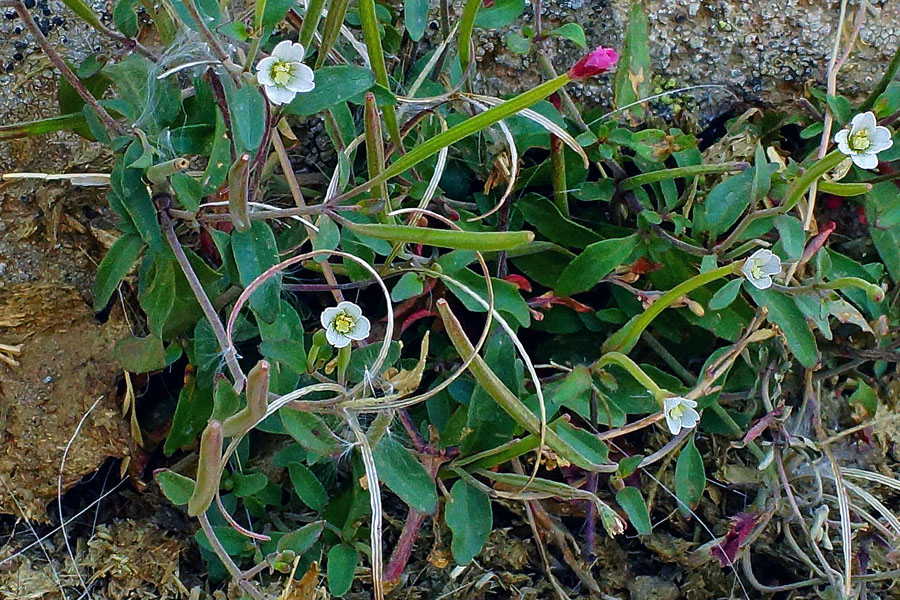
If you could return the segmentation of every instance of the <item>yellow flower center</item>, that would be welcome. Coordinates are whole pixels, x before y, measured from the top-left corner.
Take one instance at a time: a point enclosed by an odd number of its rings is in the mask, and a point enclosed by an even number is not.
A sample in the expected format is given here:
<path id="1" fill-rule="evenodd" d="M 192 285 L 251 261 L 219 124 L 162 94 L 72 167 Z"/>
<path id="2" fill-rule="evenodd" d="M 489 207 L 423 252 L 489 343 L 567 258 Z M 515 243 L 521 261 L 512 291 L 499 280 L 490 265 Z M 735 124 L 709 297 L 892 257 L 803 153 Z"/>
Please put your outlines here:
<path id="1" fill-rule="evenodd" d="M 849 136 L 848 144 L 852 151 L 861 152 L 866 150 L 871 146 L 871 142 L 868 130 L 862 129 Z"/>
<path id="2" fill-rule="evenodd" d="M 346 335 L 352 330 L 355 324 L 355 319 L 347 313 L 342 312 L 337 315 L 332 322 L 333 329 L 339 333 Z"/>
<path id="3" fill-rule="evenodd" d="M 678 404 L 674 406 L 669 410 L 669 416 L 674 419 L 681 419 L 685 412 L 684 404 Z"/>
<path id="4" fill-rule="evenodd" d="M 293 67 L 291 63 L 283 62 L 277 62 L 272 66 L 270 74 L 272 79 L 280 86 L 284 86 L 291 79 L 293 72 Z"/>
<path id="5" fill-rule="evenodd" d="M 766 276 L 763 270 L 762 263 L 753 261 L 755 262 L 751 266 L 750 271 L 752 278 L 756 279 L 760 279 Z"/>

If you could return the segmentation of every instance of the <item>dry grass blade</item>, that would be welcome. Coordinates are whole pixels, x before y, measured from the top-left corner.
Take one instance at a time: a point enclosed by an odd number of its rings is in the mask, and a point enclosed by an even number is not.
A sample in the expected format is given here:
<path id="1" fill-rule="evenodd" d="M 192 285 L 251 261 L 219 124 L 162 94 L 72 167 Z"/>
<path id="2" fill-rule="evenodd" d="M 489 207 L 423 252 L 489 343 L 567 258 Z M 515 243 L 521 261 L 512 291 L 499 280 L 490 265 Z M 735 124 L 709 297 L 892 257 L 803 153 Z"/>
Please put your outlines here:
<path id="1" fill-rule="evenodd" d="M 345 410 L 345 417 L 357 441 L 367 478 L 372 517 L 370 540 L 372 555 L 372 575 L 375 599 L 384 600 L 384 590 L 382 578 L 383 568 L 383 555 L 382 526 L 383 522 L 380 486 L 373 454 L 371 447 L 365 434 L 360 427 L 355 415 Z"/>
<path id="2" fill-rule="evenodd" d="M 519 166 L 519 159 L 518 152 L 514 137 L 503 119 L 496 123 L 500 128 L 506 141 L 510 154 L 509 174 L 506 188 L 501 197 L 491 209 L 481 215 L 467 219 L 467 221 L 472 222 L 480 221 L 492 215 L 500 210 L 515 189 L 518 178 Z M 487 110 L 487 107 L 479 102 L 470 98 L 466 97 L 470 104 L 482 111 Z"/>

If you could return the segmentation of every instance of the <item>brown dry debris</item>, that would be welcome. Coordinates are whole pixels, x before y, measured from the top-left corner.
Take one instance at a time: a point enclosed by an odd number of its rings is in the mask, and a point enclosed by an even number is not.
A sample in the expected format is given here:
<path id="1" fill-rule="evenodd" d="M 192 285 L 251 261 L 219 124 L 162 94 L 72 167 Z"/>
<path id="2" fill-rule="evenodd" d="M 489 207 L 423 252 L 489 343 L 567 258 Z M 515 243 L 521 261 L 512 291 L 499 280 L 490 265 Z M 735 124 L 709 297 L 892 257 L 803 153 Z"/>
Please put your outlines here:
<path id="1" fill-rule="evenodd" d="M 70 204 L 77 201 L 39 187 L 35 192 L 37 202 L 24 202 L 18 192 L 0 195 L 0 311 L 0 344 L 18 348 L 14 365 L 0 361 L 0 489 L 0 512 L 24 515 L 39 522 L 46 520 L 45 507 L 57 495 L 57 479 L 63 454 L 83 415 L 97 399 L 102 397 L 75 438 L 67 455 L 62 489 L 66 490 L 108 458 L 126 456 L 130 443 L 127 423 L 120 414 L 115 385 L 121 372 L 114 361 L 113 344 L 129 333 L 119 310 L 115 308 L 106 323 L 98 323 L 88 303 L 94 270 L 89 251 L 96 248 L 96 240 L 58 223 L 60 211 L 76 212 Z M 34 207 L 50 196 L 57 210 L 40 212 Z M 22 238 L 23 229 L 38 231 Z M 7 490 L 15 490 L 15 500 Z"/>

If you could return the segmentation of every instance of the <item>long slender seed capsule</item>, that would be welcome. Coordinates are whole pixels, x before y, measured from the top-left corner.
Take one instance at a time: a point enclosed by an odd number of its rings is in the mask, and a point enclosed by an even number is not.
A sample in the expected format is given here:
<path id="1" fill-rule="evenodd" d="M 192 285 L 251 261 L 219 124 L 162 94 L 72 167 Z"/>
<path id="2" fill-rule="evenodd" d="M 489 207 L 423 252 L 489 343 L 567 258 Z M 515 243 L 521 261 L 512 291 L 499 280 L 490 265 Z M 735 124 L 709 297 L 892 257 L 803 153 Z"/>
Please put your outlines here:
<path id="1" fill-rule="evenodd" d="M 221 422 L 212 419 L 208 423 L 201 436 L 197 474 L 195 489 L 188 503 L 188 515 L 194 517 L 204 513 L 211 503 L 219 486 L 219 468 L 222 458 L 223 435 Z"/>
<path id="2" fill-rule="evenodd" d="M 161 184 L 168 177 L 184 170 L 190 165 L 189 161 L 183 157 L 179 157 L 152 166 L 148 168 L 146 173 L 148 180 L 156 184 Z"/>
<path id="3" fill-rule="evenodd" d="M 222 432 L 225 437 L 233 437 L 241 435 L 247 432 L 264 416 L 268 406 L 268 395 L 270 375 L 270 364 L 264 360 L 260 360 L 251 370 L 248 374 L 246 387 L 247 403 L 246 407 L 227 419 L 222 423 Z"/>
<path id="4" fill-rule="evenodd" d="M 245 153 L 240 155 L 230 168 L 228 176 L 229 190 L 229 210 L 232 222 L 236 230 L 245 231 L 251 227 L 248 202 L 250 154 Z"/>

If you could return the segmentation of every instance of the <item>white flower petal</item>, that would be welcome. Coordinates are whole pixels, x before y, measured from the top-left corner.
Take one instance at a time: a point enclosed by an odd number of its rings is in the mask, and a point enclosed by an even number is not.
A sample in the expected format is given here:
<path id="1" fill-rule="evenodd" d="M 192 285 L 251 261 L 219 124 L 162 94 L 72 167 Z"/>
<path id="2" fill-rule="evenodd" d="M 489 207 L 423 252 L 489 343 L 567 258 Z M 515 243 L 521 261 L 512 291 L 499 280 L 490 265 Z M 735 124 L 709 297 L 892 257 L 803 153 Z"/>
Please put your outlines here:
<path id="1" fill-rule="evenodd" d="M 856 115 L 852 120 L 852 126 L 853 132 L 864 129 L 870 132 L 870 133 L 874 131 L 877 125 L 875 116 L 873 112 L 869 111 Z"/>
<path id="2" fill-rule="evenodd" d="M 261 59 L 257 65 L 257 80 L 261 85 L 270 86 L 276 85 L 274 81 L 271 77 L 271 70 L 273 66 L 277 61 L 277 59 L 273 57 L 268 57 Z"/>
<path id="3" fill-rule="evenodd" d="M 697 406 L 697 402 L 693 400 L 686 398 L 680 398 L 682 404 L 690 408 L 694 408 Z"/>
<path id="4" fill-rule="evenodd" d="M 358 316 L 352 328 L 348 333 L 347 336 L 354 340 L 359 341 L 365 340 L 369 335 L 371 327 L 369 320 L 364 316 Z"/>
<path id="5" fill-rule="evenodd" d="M 885 127 L 878 126 L 873 134 L 872 143 L 872 152 L 877 153 L 888 149 L 892 147 L 893 143 L 890 130 Z"/>
<path id="6" fill-rule="evenodd" d="M 752 285 L 758 289 L 763 290 L 767 289 L 771 287 L 773 283 L 772 276 L 766 275 L 762 277 L 757 279 L 749 278 L 748 279 Z"/>
<path id="7" fill-rule="evenodd" d="M 282 49 L 278 55 L 283 60 L 287 62 L 298 63 L 302 62 L 305 57 L 305 49 L 300 43 L 290 43 Z M 281 46 L 287 42 L 282 42 L 278 45 Z"/>
<path id="8" fill-rule="evenodd" d="M 774 253 L 770 253 L 770 255 L 760 264 L 767 275 L 776 275 L 781 273 L 782 265 L 780 257 Z"/>
<path id="9" fill-rule="evenodd" d="M 878 164 L 878 160 L 876 154 L 872 153 L 865 153 L 861 154 L 857 154 L 850 156 L 855 165 L 860 168 L 869 170 L 877 168 Z"/>
<path id="10" fill-rule="evenodd" d="M 288 89 L 279 86 L 269 85 L 265 85 L 264 90 L 270 102 L 277 105 L 288 104 L 294 99 L 296 93 Z"/>
<path id="11" fill-rule="evenodd" d="M 291 58 L 293 42 L 289 40 L 284 40 L 275 46 L 275 47 L 270 55 L 282 61 L 289 62 L 293 62 L 293 59 Z"/>
<path id="12" fill-rule="evenodd" d="M 320 316 L 320 321 L 324 329 L 325 328 L 329 328 L 337 315 L 341 312 L 339 307 L 329 307 L 324 309 Z"/>
<path id="13" fill-rule="evenodd" d="M 701 415 L 693 408 L 687 408 L 684 414 L 681 419 L 681 424 L 682 428 L 690 429 L 695 427 L 699 421 Z"/>
<path id="14" fill-rule="evenodd" d="M 680 432 L 681 428 L 681 423 L 680 419 L 675 418 L 667 414 L 666 419 L 667 425 L 669 430 L 672 435 L 676 435 Z"/>
<path id="15" fill-rule="evenodd" d="M 336 331 L 333 327 L 329 327 L 326 331 L 326 341 L 336 348 L 342 348 L 350 344 L 351 338 Z"/>
<path id="16" fill-rule="evenodd" d="M 361 316 L 362 312 L 360 307 L 354 303 L 349 301 L 341 301 L 337 306 L 337 310 L 345 313 L 349 315 L 355 319 L 357 319 Z"/>
<path id="17" fill-rule="evenodd" d="M 673 396 L 664 398 L 664 411 L 667 415 L 671 410 L 679 405 L 683 399 L 679 397 Z"/>
<path id="18" fill-rule="evenodd" d="M 849 130 L 843 129 L 836 133 L 834 139 L 835 143 L 837 143 L 839 151 L 844 154 L 849 155 L 853 153 L 849 146 L 848 140 L 849 134 Z"/>
<path id="19" fill-rule="evenodd" d="M 293 63 L 294 69 L 290 79 L 285 85 L 294 92 L 303 93 L 311 91 L 315 88 L 314 77 L 313 71 L 306 65 L 299 63 Z"/>

